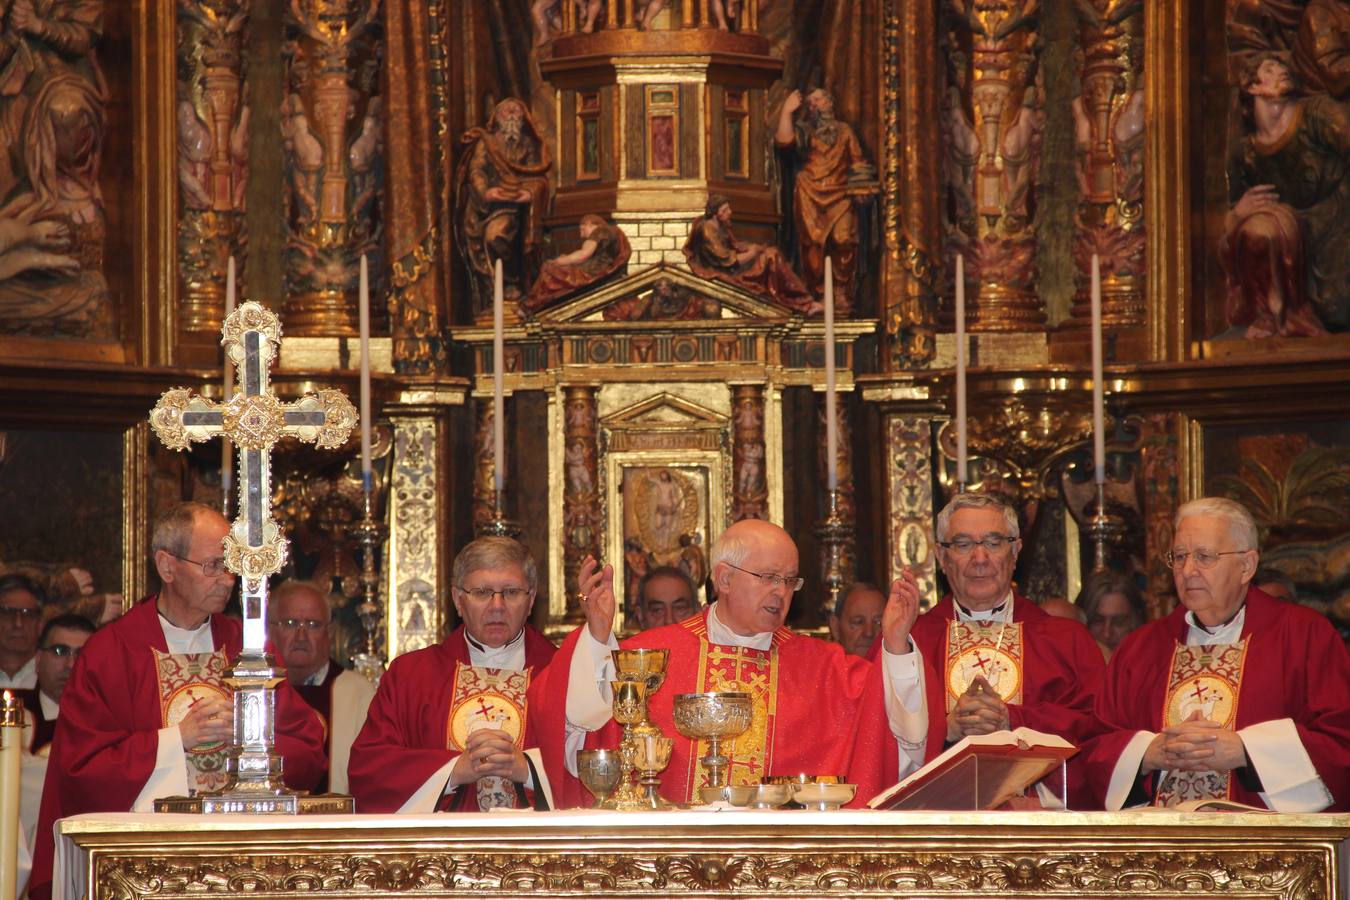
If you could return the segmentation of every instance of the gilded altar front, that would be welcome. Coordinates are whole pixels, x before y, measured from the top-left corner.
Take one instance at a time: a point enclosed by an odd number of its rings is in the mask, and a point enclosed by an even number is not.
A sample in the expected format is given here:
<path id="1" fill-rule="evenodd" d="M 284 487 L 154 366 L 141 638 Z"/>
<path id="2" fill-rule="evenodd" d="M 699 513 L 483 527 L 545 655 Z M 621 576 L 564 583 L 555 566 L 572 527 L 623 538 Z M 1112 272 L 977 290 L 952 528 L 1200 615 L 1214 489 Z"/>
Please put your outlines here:
<path id="1" fill-rule="evenodd" d="M 431 898 L 551 896 L 590 897 L 663 897 L 689 893 L 710 897 L 1069 898 L 1278 898 L 1282 900 L 1339 900 L 1346 896 L 1350 816 L 1151 812 L 1105 813 L 945 813 L 695 811 L 666 813 L 563 812 L 519 815 L 469 814 L 446 816 L 313 816 L 300 821 L 261 817 L 87 815 L 61 822 L 56 897 L 74 897 L 87 888 L 90 900 L 172 897 L 242 892 L 269 897 L 417 896 Z"/>

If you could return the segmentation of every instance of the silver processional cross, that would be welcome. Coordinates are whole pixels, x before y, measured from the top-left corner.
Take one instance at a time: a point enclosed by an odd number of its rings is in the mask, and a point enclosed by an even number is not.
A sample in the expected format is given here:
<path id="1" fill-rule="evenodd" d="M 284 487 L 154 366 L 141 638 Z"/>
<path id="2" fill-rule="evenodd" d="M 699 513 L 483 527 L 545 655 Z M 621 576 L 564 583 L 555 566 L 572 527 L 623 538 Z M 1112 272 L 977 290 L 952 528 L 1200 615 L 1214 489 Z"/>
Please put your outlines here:
<path id="1" fill-rule="evenodd" d="M 269 368 L 280 350 L 281 330 L 277 317 L 257 302 L 244 302 L 225 320 L 221 343 L 236 368 L 236 394 L 221 405 L 179 387 L 165 392 L 149 417 L 156 435 L 169 449 L 184 450 L 193 442 L 228 437 L 238 454 L 239 513 L 223 542 L 226 568 L 240 576 L 243 613 L 243 649 L 226 679 L 234 691 L 234 748 L 227 763 L 228 782 L 219 794 L 156 801 L 156 811 L 263 812 L 344 811 L 331 803 L 319 809 L 284 788 L 281 755 L 275 751 L 274 689 L 283 676 L 265 652 L 268 576 L 279 571 L 287 558 L 287 542 L 271 513 L 271 450 L 278 440 L 289 435 L 327 450 L 343 446 L 357 421 L 357 411 L 340 391 L 328 388 L 285 404 L 269 391 Z"/>

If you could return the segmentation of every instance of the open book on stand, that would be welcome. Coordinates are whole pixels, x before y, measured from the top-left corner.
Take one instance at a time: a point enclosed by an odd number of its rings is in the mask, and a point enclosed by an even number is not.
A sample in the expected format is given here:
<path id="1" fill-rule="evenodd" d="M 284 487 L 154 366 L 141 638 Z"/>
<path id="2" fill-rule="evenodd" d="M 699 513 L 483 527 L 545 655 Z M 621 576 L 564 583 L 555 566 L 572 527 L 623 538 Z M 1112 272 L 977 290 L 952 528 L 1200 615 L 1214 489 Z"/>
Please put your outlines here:
<path id="1" fill-rule="evenodd" d="M 998 808 L 1057 769 L 1062 772 L 1066 761 L 1078 752 L 1077 747 L 1059 737 L 1023 727 L 1012 731 L 1002 731 L 964 738 L 928 764 L 871 800 L 869 807 L 890 810 L 989 810 Z"/>

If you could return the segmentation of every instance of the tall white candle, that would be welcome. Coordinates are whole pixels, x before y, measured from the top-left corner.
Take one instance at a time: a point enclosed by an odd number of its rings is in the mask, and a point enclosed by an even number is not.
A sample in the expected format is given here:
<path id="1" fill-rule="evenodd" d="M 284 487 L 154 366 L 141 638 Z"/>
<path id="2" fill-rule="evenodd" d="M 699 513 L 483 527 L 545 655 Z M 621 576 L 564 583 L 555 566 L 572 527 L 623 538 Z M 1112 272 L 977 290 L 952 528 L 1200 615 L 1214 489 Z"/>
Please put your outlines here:
<path id="1" fill-rule="evenodd" d="M 12 900 L 16 895 L 18 885 L 17 868 L 21 779 L 21 749 L 23 742 L 23 716 L 20 701 L 7 690 L 3 694 L 3 704 L 0 708 L 0 899 Z"/>
<path id="2" fill-rule="evenodd" d="M 956 254 L 955 288 L 956 366 L 956 405 L 957 453 L 957 483 L 962 490 L 968 482 L 967 418 L 966 407 L 966 351 L 964 265 L 963 254 Z"/>
<path id="3" fill-rule="evenodd" d="M 373 486 L 371 453 L 372 439 L 371 386 L 370 361 L 370 321 L 368 260 L 364 253 L 360 259 L 359 292 L 360 383 L 359 388 L 362 479 L 366 490 L 371 490 Z"/>
<path id="4" fill-rule="evenodd" d="M 828 490 L 835 491 L 838 487 L 838 439 L 835 349 L 834 293 L 831 256 L 825 257 L 824 279 L 824 301 L 826 398 L 826 447 Z"/>
<path id="5" fill-rule="evenodd" d="M 1099 255 L 1093 253 L 1091 267 L 1091 332 L 1093 397 L 1094 479 L 1096 484 L 1105 484 L 1105 452 L 1102 314 Z"/>
<path id="6" fill-rule="evenodd" d="M 495 489 L 500 494 L 504 488 L 504 307 L 503 271 L 502 262 L 499 258 L 494 265 L 493 325 L 493 465 Z"/>
<path id="7" fill-rule="evenodd" d="M 232 486 L 233 462 L 232 444 L 227 437 L 221 441 L 222 449 L 221 476 L 222 492 L 222 513 L 228 518 L 231 504 L 230 497 Z M 229 255 L 227 262 L 225 308 L 224 317 L 226 321 L 234 311 L 236 304 L 236 265 L 234 256 Z M 234 369 L 233 363 L 227 353 L 224 359 L 224 370 L 222 400 L 227 403 L 233 395 Z"/>

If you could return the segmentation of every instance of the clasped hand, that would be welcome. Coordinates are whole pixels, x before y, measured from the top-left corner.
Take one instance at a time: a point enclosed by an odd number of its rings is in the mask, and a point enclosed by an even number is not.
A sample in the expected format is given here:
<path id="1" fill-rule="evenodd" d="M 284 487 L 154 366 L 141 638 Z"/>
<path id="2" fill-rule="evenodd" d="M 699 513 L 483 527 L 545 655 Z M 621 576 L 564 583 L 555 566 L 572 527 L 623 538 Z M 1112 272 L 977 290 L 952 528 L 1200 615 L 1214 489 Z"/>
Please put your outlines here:
<path id="1" fill-rule="evenodd" d="M 528 777 L 528 766 L 524 753 L 516 748 L 514 741 L 507 732 L 497 729 L 481 729 L 469 735 L 464 749 L 452 769 L 449 783 L 455 787 L 489 776 L 499 776 L 515 783 L 524 783 Z"/>
<path id="2" fill-rule="evenodd" d="M 1165 729 L 1154 738 L 1146 751 L 1142 766 L 1143 773 L 1158 770 L 1207 771 L 1224 772 L 1247 765 L 1246 749 L 1236 732 L 1213 721 L 1201 718 L 1198 710 L 1185 722 Z"/>
<path id="3" fill-rule="evenodd" d="M 1010 718 L 1007 705 L 983 676 L 975 676 L 965 693 L 960 696 L 947 717 L 947 741 L 954 741 L 966 736 L 987 734 L 1010 729 Z"/>

